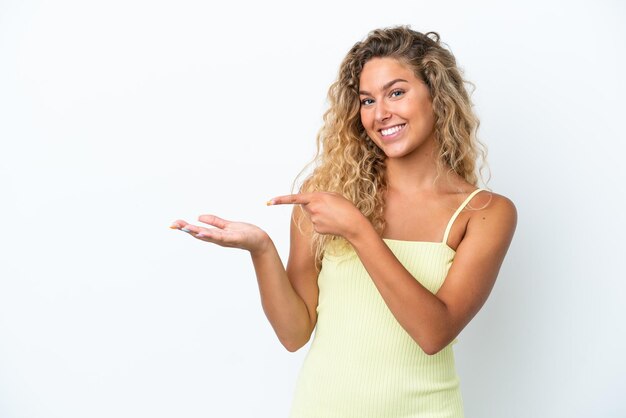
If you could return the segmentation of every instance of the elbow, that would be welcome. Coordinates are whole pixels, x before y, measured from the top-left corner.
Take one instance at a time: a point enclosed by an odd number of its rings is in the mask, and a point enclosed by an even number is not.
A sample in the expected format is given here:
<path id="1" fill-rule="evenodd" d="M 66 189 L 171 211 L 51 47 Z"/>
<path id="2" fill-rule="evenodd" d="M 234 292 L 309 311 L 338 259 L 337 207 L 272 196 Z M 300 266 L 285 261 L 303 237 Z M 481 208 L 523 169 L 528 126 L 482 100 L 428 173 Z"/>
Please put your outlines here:
<path id="1" fill-rule="evenodd" d="M 459 333 L 455 331 L 455 327 L 451 324 L 442 326 L 432 327 L 426 329 L 414 330 L 410 334 L 412 338 L 426 355 L 433 356 L 439 353 L 451 344 Z"/>
<path id="2" fill-rule="evenodd" d="M 287 351 L 292 352 L 292 353 L 297 351 L 308 343 L 312 334 L 312 330 L 311 332 L 307 332 L 300 335 L 295 336 L 295 335 L 288 338 L 284 337 L 279 339 L 281 343 Z"/>
<path id="3" fill-rule="evenodd" d="M 421 346 L 422 350 L 429 356 L 432 356 L 440 352 L 446 346 L 434 345 L 429 345 L 425 346 Z"/>
<path id="4" fill-rule="evenodd" d="M 276 334 L 280 342 L 286 350 L 293 353 L 297 351 L 308 343 L 312 336 L 315 324 L 311 326 L 308 322 L 307 324 L 300 324 L 300 326 L 291 327 L 291 329 L 279 331 L 275 329 Z"/>
<path id="5" fill-rule="evenodd" d="M 304 340 L 290 340 L 292 341 L 281 340 L 281 343 L 287 351 L 293 353 L 297 351 L 305 345 L 308 341 L 308 339 Z"/>
<path id="6" fill-rule="evenodd" d="M 419 341 L 415 340 L 418 344 L 424 353 L 430 356 L 436 355 L 438 353 L 448 346 L 452 341 L 454 339 L 442 338 L 440 339 L 436 338 L 432 338 L 426 341 Z"/>
<path id="7" fill-rule="evenodd" d="M 300 349 L 303 345 L 293 345 L 283 344 L 283 345 L 288 352 L 294 353 Z"/>

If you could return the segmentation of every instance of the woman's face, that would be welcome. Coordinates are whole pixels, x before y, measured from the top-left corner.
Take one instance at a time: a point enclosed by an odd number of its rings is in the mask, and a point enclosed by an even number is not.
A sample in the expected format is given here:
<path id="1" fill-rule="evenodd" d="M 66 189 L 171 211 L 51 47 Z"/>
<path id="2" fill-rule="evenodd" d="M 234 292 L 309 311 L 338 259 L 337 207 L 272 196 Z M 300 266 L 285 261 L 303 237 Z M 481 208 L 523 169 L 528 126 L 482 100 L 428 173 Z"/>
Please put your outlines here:
<path id="1" fill-rule="evenodd" d="M 360 78 L 360 113 L 361 121 L 369 137 L 390 158 L 403 158 L 434 145 L 434 123 L 435 119 L 429 90 L 422 80 L 416 77 L 411 69 L 403 63 L 393 58 L 372 58 L 364 65 Z"/>

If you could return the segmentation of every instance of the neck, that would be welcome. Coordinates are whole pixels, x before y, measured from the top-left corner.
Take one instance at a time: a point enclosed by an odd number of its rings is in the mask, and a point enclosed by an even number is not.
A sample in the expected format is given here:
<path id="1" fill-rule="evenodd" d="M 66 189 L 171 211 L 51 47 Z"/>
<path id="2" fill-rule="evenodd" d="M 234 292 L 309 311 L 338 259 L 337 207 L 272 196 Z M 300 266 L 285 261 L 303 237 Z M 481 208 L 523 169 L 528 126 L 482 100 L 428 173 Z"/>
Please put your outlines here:
<path id="1" fill-rule="evenodd" d="M 387 158 L 386 163 L 387 186 L 391 190 L 399 190 L 408 192 L 433 191 L 440 182 L 434 183 L 437 176 L 437 155 L 435 146 L 430 146 L 425 149 L 421 149 L 410 155 L 400 158 Z M 445 178 L 445 172 L 441 175 Z"/>

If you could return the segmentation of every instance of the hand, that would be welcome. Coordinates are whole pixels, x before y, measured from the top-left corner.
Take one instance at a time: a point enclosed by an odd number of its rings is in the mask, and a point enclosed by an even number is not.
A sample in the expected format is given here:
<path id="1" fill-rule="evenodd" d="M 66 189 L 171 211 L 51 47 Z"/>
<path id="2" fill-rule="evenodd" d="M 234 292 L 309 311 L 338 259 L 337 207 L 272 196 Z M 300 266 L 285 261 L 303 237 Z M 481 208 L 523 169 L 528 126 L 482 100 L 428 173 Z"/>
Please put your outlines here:
<path id="1" fill-rule="evenodd" d="M 193 225 L 181 220 L 175 221 L 171 226 L 172 229 L 178 229 L 188 233 L 198 239 L 225 247 L 230 247 L 244 249 L 254 253 L 258 253 L 262 252 L 268 248 L 271 241 L 266 232 L 254 225 L 241 222 L 234 222 L 225 220 L 213 215 L 201 215 L 198 220 L 215 228 L 209 228 Z"/>
<path id="2" fill-rule="evenodd" d="M 363 214 L 356 208 L 352 202 L 337 193 L 325 192 L 312 192 L 275 197 L 268 202 L 268 205 L 287 204 L 300 204 L 310 219 L 314 230 L 318 233 L 323 234 L 330 234 L 340 236 L 350 241 L 362 228 L 363 221 L 369 223 Z"/>

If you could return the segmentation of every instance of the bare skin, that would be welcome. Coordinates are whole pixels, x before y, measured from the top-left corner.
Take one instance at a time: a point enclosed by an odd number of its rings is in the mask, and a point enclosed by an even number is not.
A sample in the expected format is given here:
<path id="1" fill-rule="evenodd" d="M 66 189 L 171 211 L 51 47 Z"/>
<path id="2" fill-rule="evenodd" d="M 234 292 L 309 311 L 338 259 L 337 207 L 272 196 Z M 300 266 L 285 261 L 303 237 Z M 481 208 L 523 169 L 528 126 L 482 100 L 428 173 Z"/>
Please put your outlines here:
<path id="1" fill-rule="evenodd" d="M 456 174 L 451 174 L 437 180 L 435 144 L 429 97 L 424 95 L 424 84 L 403 64 L 388 58 L 375 58 L 365 64 L 361 77 L 362 97 L 361 120 L 370 138 L 386 153 L 388 189 L 385 195 L 385 212 L 386 228 L 381 238 L 370 223 L 352 203 L 339 194 L 327 192 L 305 193 L 275 197 L 269 201 L 271 205 L 287 204 L 300 205 L 303 211 L 293 210 L 289 260 L 285 269 L 269 236 L 258 227 L 250 224 L 226 221 L 211 215 L 203 215 L 198 219 L 210 227 L 192 225 L 182 220 L 176 221 L 171 227 L 186 230 L 195 238 L 223 246 L 241 248 L 249 251 L 254 265 L 264 310 L 280 341 L 290 351 L 295 351 L 308 342 L 317 320 L 316 310 L 319 293 L 314 255 L 310 248 L 311 232 L 342 236 L 351 244 L 389 308 L 399 323 L 427 354 L 435 354 L 448 345 L 480 310 L 491 291 L 515 230 L 517 216 L 515 207 L 509 199 L 494 193 L 481 192 L 470 201 L 473 210 L 464 210 L 454 223 L 446 244 L 457 253 L 442 287 L 433 295 L 401 265 L 382 238 L 415 241 L 441 241 L 446 224 L 453 212 L 475 187 Z M 294 224 L 303 215 L 303 232 Z"/>
<path id="2" fill-rule="evenodd" d="M 278 338 L 285 348 L 290 351 L 296 351 L 308 342 L 315 326 L 317 319 L 316 309 L 318 296 L 317 277 L 314 255 L 311 251 L 310 242 L 310 232 L 303 234 L 294 223 L 299 211 L 294 211 L 291 228 L 290 253 L 286 270 L 269 235 L 257 226 L 248 223 L 227 221 L 212 215 L 202 215 L 197 219 L 211 227 L 190 224 L 183 220 L 176 220 L 170 227 L 183 230 L 198 239 L 225 247 L 240 248 L 249 251 L 254 266 L 264 311 Z"/>

